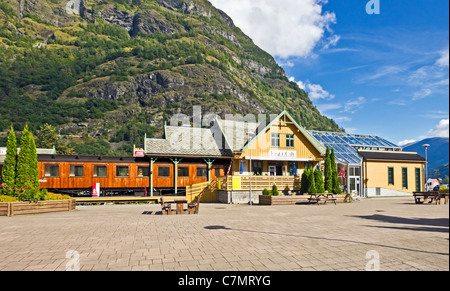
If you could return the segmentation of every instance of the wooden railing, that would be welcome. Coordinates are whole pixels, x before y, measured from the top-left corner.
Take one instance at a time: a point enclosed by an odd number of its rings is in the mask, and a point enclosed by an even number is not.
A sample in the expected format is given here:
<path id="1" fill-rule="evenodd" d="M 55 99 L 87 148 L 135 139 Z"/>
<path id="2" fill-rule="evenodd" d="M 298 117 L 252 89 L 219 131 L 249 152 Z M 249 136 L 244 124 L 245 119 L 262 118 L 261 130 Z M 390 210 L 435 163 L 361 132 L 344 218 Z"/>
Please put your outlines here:
<path id="1" fill-rule="evenodd" d="M 300 178 L 301 177 L 295 176 L 232 176 L 219 178 L 219 189 L 231 191 L 232 190 L 239 190 L 246 191 L 250 190 L 250 182 L 252 190 L 261 191 L 265 189 L 272 190 L 273 185 L 276 185 L 279 191 L 296 191 L 300 190 L 301 183 Z M 235 181 L 233 186 L 233 180 Z"/>
<path id="2" fill-rule="evenodd" d="M 191 202 L 195 199 L 195 197 L 200 195 L 200 202 L 205 203 L 213 203 L 218 201 L 217 195 L 218 185 L 218 181 L 216 180 L 212 180 L 214 181 L 196 184 L 186 187 L 186 196 L 188 201 Z"/>

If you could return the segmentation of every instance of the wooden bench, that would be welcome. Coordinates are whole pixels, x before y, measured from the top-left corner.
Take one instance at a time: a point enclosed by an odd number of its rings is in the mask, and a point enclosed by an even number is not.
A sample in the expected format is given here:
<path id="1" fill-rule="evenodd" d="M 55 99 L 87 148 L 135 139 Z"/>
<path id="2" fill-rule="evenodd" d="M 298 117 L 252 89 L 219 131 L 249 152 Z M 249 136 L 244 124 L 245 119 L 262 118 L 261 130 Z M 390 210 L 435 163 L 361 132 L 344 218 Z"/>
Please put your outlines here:
<path id="1" fill-rule="evenodd" d="M 437 192 L 414 192 L 413 195 L 414 195 L 415 203 L 418 204 L 423 204 L 428 203 L 428 201 L 431 197 L 432 200 L 430 202 L 433 202 L 433 200 L 437 203 L 436 204 L 438 203 L 438 199 L 440 203 L 439 193 Z"/>
<path id="2" fill-rule="evenodd" d="M 164 198 L 161 198 L 160 201 L 161 206 L 162 210 L 162 215 L 168 215 L 172 214 L 172 203 L 164 200 Z"/>
<path id="3" fill-rule="evenodd" d="M 200 200 L 200 196 L 196 196 L 194 200 L 190 203 L 188 203 L 188 208 L 187 210 L 188 214 L 198 214 L 199 210 Z"/>
<path id="4" fill-rule="evenodd" d="M 329 201 L 333 202 L 336 206 L 337 205 L 336 203 L 337 199 L 335 198 L 334 198 L 333 194 L 311 194 L 310 198 L 307 200 L 311 203 L 313 203 L 319 205 L 321 201 L 324 201 L 324 205 L 325 204 Z"/>

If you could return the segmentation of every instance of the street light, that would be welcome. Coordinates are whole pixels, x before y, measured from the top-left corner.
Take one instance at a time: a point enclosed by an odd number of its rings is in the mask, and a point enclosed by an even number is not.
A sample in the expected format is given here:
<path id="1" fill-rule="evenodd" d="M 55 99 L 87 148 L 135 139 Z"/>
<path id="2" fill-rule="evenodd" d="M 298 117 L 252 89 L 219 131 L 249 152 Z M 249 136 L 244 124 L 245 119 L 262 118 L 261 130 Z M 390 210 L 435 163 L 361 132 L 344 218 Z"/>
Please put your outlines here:
<path id="1" fill-rule="evenodd" d="M 425 185 L 426 189 L 424 190 L 428 191 L 427 180 L 428 182 L 428 156 L 427 158 L 428 147 L 430 147 L 430 144 L 424 144 L 423 146 L 425 149 L 426 166 L 425 169 Z"/>

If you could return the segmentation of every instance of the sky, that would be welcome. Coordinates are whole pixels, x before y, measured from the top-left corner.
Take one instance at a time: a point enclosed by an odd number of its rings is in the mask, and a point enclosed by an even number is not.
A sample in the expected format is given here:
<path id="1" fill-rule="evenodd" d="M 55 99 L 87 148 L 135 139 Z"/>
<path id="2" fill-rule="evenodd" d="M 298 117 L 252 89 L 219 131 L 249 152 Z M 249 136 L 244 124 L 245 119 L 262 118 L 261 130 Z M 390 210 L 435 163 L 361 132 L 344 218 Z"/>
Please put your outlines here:
<path id="1" fill-rule="evenodd" d="M 449 1 L 443 0 L 276 0 L 209 0 L 213 5 L 227 13 L 242 30 L 259 46 L 274 56 L 278 63 L 284 68 L 289 79 L 295 82 L 308 93 L 310 98 L 323 115 L 333 119 L 349 133 L 378 135 L 400 145 L 430 137 L 449 137 Z"/>

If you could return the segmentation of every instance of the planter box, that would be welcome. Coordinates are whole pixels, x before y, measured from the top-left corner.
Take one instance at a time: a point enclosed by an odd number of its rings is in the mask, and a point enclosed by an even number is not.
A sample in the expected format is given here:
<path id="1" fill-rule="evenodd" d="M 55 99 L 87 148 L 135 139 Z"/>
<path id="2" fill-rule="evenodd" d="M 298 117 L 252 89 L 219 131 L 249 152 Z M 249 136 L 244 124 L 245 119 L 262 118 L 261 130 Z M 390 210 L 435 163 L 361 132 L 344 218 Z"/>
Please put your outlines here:
<path id="1" fill-rule="evenodd" d="M 59 200 L 51 201 L 29 202 L 14 202 L 0 203 L 0 216 L 10 216 L 28 214 L 33 214 L 54 212 L 69 211 L 75 210 L 76 206 L 76 202 L 75 198 L 70 200 Z"/>
<path id="2" fill-rule="evenodd" d="M 310 195 L 290 196 L 268 196 L 260 195 L 259 198 L 259 204 L 262 205 L 294 205 L 300 203 L 309 203 L 308 199 L 310 198 Z M 337 198 L 337 203 L 341 203 L 344 202 L 345 196 L 346 195 L 334 195 L 334 198 Z"/>

